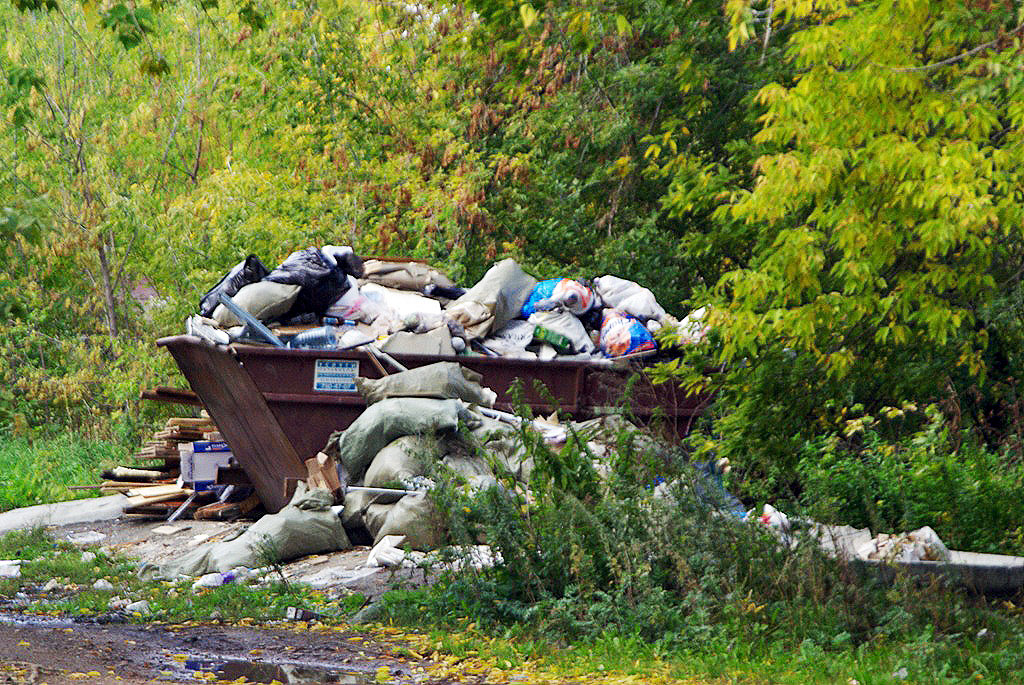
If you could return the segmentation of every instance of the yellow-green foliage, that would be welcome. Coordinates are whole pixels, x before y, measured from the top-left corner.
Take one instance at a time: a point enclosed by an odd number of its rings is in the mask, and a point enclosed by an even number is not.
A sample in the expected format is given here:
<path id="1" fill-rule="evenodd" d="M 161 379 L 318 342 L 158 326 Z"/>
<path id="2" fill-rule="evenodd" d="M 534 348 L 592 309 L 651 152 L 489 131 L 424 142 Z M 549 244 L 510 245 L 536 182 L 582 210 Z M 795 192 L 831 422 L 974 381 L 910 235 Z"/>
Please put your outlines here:
<path id="1" fill-rule="evenodd" d="M 716 338 L 705 364 L 727 364 L 728 373 L 719 374 L 717 437 L 705 446 L 743 460 L 748 474 L 777 492 L 795 480 L 792 468 L 803 440 L 832 429 L 843 408 L 861 404 L 871 413 L 904 400 L 943 401 L 951 416 L 979 429 L 992 450 L 1020 430 L 1016 381 L 1021 371 L 1021 271 L 1024 173 L 1019 161 L 1024 150 L 1024 76 L 1019 11 L 1010 5 L 914 1 L 727 3 L 733 46 L 785 44 L 785 58 L 796 71 L 760 89 L 761 129 L 751 140 L 762 152 L 750 169 L 757 175 L 746 187 L 727 187 L 720 193 L 711 245 L 746 236 L 750 252 L 739 259 L 723 254 L 723 275 L 706 289 Z M 685 212 L 692 201 L 690 167 L 680 166 L 677 184 L 666 199 L 672 212 Z M 721 175 L 706 169 L 701 188 L 721 189 Z"/>
<path id="2" fill-rule="evenodd" d="M 678 314 L 693 285 L 717 276 L 718 258 L 694 257 L 679 244 L 687 224 L 662 212 L 661 195 L 678 178 L 644 171 L 652 134 L 686 160 L 726 160 L 723 144 L 754 123 L 741 100 L 766 77 L 754 65 L 759 51 L 726 52 L 718 3 L 558 3 L 532 9 L 502 2 L 394 4 L 383 0 L 348 0 L 292 5 L 236 2 L 138 5 L 0 4 L 6 35 L 0 62 L 0 108 L 7 124 L 0 132 L 5 157 L 0 176 L 5 199 L 0 228 L 6 238 L 0 296 L 6 322 L 0 336 L 11 353 L 2 366 L 12 388 L 0 403 L 0 422 L 29 426 L 106 420 L 118 407 L 134 414 L 137 404 L 120 379 L 173 381 L 171 366 L 146 353 L 130 361 L 158 335 L 177 332 L 201 294 L 249 252 L 272 266 L 291 251 L 312 244 L 351 244 L 362 254 L 388 253 L 427 257 L 462 281 L 472 282 L 498 256 L 514 256 L 539 276 L 595 276 L 610 272 L 645 282 Z M 158 296 L 141 305 L 131 293 L 140 286 L 153 287 Z M 740 63 L 758 76 L 740 81 L 728 74 Z"/>
<path id="3" fill-rule="evenodd" d="M 756 183 L 727 209 L 733 217 L 763 226 L 759 249 L 750 266 L 726 273 L 718 287 L 727 304 L 713 317 L 726 333 L 721 358 L 730 362 L 780 342 L 811 357 L 831 373 L 842 377 L 873 357 L 891 357 L 895 350 L 919 347 L 934 349 L 950 346 L 948 362 L 984 374 L 983 354 L 988 338 L 982 306 L 1019 282 L 1019 249 L 1024 212 L 1019 195 L 1024 178 L 1019 162 L 1024 136 L 1024 81 L 1018 34 L 1003 34 L 1018 21 L 1012 10 L 965 6 L 958 2 L 833 3 L 826 8 L 799 2 L 774 2 L 778 16 L 809 23 L 789 41 L 788 55 L 800 74 L 792 83 L 770 84 L 757 97 L 767 108 L 757 140 L 773 150 L 758 160 Z M 736 14 L 736 30 L 742 35 L 744 20 Z"/>

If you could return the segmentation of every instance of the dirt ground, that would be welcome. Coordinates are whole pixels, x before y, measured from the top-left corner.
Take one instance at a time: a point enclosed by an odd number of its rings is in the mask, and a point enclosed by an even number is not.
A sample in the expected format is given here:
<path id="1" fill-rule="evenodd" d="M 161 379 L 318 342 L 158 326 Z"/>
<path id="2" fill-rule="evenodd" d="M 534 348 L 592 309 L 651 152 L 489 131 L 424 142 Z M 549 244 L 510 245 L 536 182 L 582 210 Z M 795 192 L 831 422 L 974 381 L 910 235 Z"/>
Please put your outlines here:
<path id="1" fill-rule="evenodd" d="M 312 631 L 302 622 L 286 622 L 269 628 L 222 624 L 218 621 L 180 625 L 142 625 L 106 622 L 104 618 L 56 619 L 0 611 L 0 683 L 58 684 L 71 682 L 97 684 L 116 683 L 230 681 L 243 677 L 249 682 L 314 683 L 447 683 L 447 679 L 431 679 L 428 659 L 413 659 L 395 654 L 396 646 L 355 629 Z M 163 563 L 205 543 L 227 537 L 245 524 L 184 520 L 171 524 L 117 520 L 65 526 L 53 529 L 56 536 L 74 540 L 103 537 L 93 544 L 141 561 Z M 394 581 L 424 583 L 423 572 L 412 569 L 368 569 L 363 566 L 370 548 L 358 547 L 352 550 L 306 557 L 284 566 L 285 577 L 321 587 L 328 595 L 358 592 L 372 599 L 386 591 Z"/>
<path id="2" fill-rule="evenodd" d="M 380 682 L 413 683 L 442 683 L 427 676 L 428 664 L 392 654 L 392 647 L 356 632 L 295 632 L 284 627 L 251 627 L 210 624 L 157 626 L 49 619 L 0 613 L 0 683 L 62 684 L 70 682 L 96 684 L 162 682 L 198 682 L 205 678 L 234 681 L 241 676 L 252 682 L 311 683 L 339 682 L 363 685 Z"/>

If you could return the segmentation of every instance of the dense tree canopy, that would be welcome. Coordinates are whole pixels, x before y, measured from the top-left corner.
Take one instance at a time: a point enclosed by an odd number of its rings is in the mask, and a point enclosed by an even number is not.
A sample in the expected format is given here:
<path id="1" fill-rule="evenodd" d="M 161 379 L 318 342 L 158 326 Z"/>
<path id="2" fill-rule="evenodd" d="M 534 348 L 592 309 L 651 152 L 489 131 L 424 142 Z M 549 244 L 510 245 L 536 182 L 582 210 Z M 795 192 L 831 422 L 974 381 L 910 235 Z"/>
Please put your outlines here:
<path id="1" fill-rule="evenodd" d="M 349 243 L 362 253 L 425 256 L 464 282 L 474 281 L 494 259 L 511 255 L 539 277 L 615 274 L 644 282 L 675 315 L 711 303 L 715 335 L 689 361 L 662 370 L 717 386 L 716 414 L 697 446 L 731 455 L 752 475 L 791 478 L 798 447 L 859 407 L 868 411 L 945 398 L 994 445 L 1019 432 L 1004 410 L 1015 405 L 1021 341 L 1022 106 L 1021 16 L 1011 5 L 989 2 L 745 2 L 647 0 L 394 2 L 371 0 L 92 3 L 17 0 L 0 6 L 4 48 L 0 56 L 0 228 L 3 232 L 0 423 L 16 427 L 97 421 L 119 409 L 134 417 L 137 386 L 170 373 L 168 362 L 150 349 L 152 337 L 178 329 L 201 293 L 247 252 L 270 263 L 309 243 Z"/>
<path id="2" fill-rule="evenodd" d="M 1024 169 L 1022 165 L 1022 26 L 1016 9 L 998 3 L 920 2 L 826 3 L 773 3 L 776 20 L 798 26 L 787 43 L 786 58 L 796 71 L 792 80 L 762 87 L 756 98 L 766 109 L 754 141 L 766 150 L 752 165 L 757 178 L 748 187 L 735 189 L 716 215 L 720 231 L 732 231 L 736 221 L 753 229 L 750 259 L 725 272 L 707 295 L 717 306 L 713 319 L 720 335 L 715 360 L 731 365 L 729 391 L 737 391 L 733 413 L 719 425 L 733 451 L 759 453 L 764 461 L 792 462 L 800 440 L 817 431 L 842 408 L 862 403 L 870 411 L 905 400 L 952 399 L 981 426 L 1005 422 L 1005 411 L 1016 399 L 1011 380 L 1019 372 L 1020 306 Z M 750 34 L 751 8 L 733 5 L 734 40 Z M 670 193 L 669 206 L 684 208 Z"/>

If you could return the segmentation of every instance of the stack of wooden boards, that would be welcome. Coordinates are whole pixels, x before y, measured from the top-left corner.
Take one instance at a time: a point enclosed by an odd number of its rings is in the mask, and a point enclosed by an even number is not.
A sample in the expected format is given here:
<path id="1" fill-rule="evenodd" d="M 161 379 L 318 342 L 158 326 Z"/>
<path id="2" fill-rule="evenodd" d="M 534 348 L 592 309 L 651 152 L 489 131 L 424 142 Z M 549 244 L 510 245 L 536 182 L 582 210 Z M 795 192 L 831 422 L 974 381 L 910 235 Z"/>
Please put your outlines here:
<path id="1" fill-rule="evenodd" d="M 103 472 L 104 480 L 100 487 L 105 492 L 122 492 L 130 498 L 124 515 L 129 518 L 166 519 L 172 516 L 176 518 L 219 519 L 237 518 L 254 510 L 259 502 L 255 495 L 239 502 L 219 502 L 214 491 L 197 492 L 178 486 L 181 456 L 179 446 L 201 440 L 219 441 L 223 439 L 212 420 L 203 412 L 200 418 L 175 417 L 168 419 L 163 429 L 159 431 L 134 454 L 132 466 L 119 466 Z M 247 485 L 245 474 L 238 469 L 230 469 L 223 480 L 239 486 Z"/>

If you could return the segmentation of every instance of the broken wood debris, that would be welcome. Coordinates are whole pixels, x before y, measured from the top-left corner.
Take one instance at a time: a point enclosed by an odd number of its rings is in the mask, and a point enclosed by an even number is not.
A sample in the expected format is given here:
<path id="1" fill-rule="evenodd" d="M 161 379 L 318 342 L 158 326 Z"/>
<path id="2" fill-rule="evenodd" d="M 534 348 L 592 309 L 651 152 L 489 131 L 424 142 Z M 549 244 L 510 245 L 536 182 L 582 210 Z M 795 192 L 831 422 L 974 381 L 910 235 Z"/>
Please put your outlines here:
<path id="1" fill-rule="evenodd" d="M 130 459 L 138 464 L 116 467 L 102 472 L 103 482 L 97 485 L 69 486 L 78 489 L 97 488 L 105 492 L 126 494 L 129 498 L 125 513 L 128 518 L 151 519 L 166 519 L 170 516 L 228 520 L 249 514 L 260 504 L 258 498 L 253 497 L 237 502 L 219 502 L 214 491 L 195 491 L 189 487 L 190 483 L 180 483 L 181 469 L 181 448 L 197 441 L 218 441 L 222 438 L 216 425 L 204 411 L 200 417 L 172 417 L 141 446 Z M 243 471 L 232 467 L 221 484 L 248 486 L 249 482 Z"/>
<path id="2" fill-rule="evenodd" d="M 259 506 L 260 502 L 257 495 L 253 494 L 243 500 L 236 502 L 217 502 L 199 507 L 192 512 L 193 518 L 199 520 L 232 520 L 248 514 Z"/>

